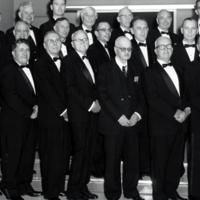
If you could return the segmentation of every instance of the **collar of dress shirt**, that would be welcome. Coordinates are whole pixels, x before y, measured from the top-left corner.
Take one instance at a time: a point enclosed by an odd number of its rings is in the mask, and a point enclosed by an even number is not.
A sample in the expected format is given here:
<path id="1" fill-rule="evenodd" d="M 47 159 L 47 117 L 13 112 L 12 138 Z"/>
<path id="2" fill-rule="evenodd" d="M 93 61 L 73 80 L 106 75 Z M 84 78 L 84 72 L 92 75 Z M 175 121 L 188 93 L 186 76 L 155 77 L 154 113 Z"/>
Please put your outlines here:
<path id="1" fill-rule="evenodd" d="M 124 31 L 126 31 L 130 32 L 131 35 L 130 29 L 128 30 L 124 29 L 121 25 L 120 27 L 124 33 Z"/>
<path id="2" fill-rule="evenodd" d="M 15 60 L 14 60 L 19 66 L 23 65 L 21 64 Z M 27 66 L 29 64 L 27 61 Z"/>
<path id="3" fill-rule="evenodd" d="M 142 42 L 140 42 L 135 38 L 136 41 L 139 46 L 139 43 L 143 43 L 146 44 L 146 40 Z"/>
<path id="4" fill-rule="evenodd" d="M 122 72 L 122 67 L 125 66 L 127 66 L 128 68 L 127 61 L 125 62 L 127 63 L 123 63 L 117 58 L 119 57 L 115 56 L 115 60 L 117 64 L 121 70 Z"/>
<path id="5" fill-rule="evenodd" d="M 83 23 L 82 26 L 82 27 L 84 31 L 87 30 L 92 31 L 92 27 L 91 29 L 87 28 Z"/>
<path id="6" fill-rule="evenodd" d="M 159 27 L 157 27 L 160 33 L 162 32 L 160 31 L 166 32 L 170 32 L 168 31 L 163 30 Z"/>
<path id="7" fill-rule="evenodd" d="M 183 42 L 183 45 L 188 44 L 183 38 L 182 44 Z M 195 42 L 194 40 L 192 44 L 195 44 Z"/>
<path id="8" fill-rule="evenodd" d="M 168 63 L 167 61 L 167 63 L 159 59 L 157 59 L 158 63 L 162 66 L 162 64 L 166 64 L 171 62 L 170 59 Z"/>
<path id="9" fill-rule="evenodd" d="M 55 56 L 51 55 L 50 53 L 49 56 L 51 57 L 52 61 L 54 57 L 59 57 L 59 55 Z M 56 62 L 57 62 L 57 61 L 56 60 Z"/>
<path id="10" fill-rule="evenodd" d="M 107 46 L 107 43 L 100 42 L 102 41 L 98 40 L 102 45 L 104 47 L 105 47 L 105 43 Z"/>
<path id="11" fill-rule="evenodd" d="M 84 55 L 81 53 L 75 50 L 77 52 L 81 59 L 82 61 L 82 57 L 87 55 Z"/>

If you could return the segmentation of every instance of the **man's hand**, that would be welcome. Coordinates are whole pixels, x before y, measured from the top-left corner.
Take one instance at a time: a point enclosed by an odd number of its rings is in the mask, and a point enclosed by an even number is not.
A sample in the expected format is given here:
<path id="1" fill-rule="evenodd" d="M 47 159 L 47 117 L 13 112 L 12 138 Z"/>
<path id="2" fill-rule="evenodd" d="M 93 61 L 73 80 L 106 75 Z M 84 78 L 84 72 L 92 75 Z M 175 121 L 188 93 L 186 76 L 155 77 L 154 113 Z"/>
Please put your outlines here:
<path id="1" fill-rule="evenodd" d="M 91 110 L 93 113 L 97 113 L 100 112 L 101 108 L 99 103 L 98 100 L 96 100 L 94 105 Z"/>
<path id="2" fill-rule="evenodd" d="M 64 111 L 64 114 L 62 116 L 66 122 L 68 122 L 68 118 L 67 109 L 65 113 Z"/>
<path id="3" fill-rule="evenodd" d="M 118 120 L 119 124 L 122 126 L 129 127 L 130 126 L 130 122 L 125 115 L 122 115 Z"/>
<path id="4" fill-rule="evenodd" d="M 33 112 L 30 117 L 32 119 L 33 119 L 37 118 L 38 114 L 38 105 L 34 105 L 36 106 L 33 106 Z"/>
<path id="5" fill-rule="evenodd" d="M 135 113 L 131 116 L 130 121 L 130 126 L 134 126 L 139 120 L 139 116 Z"/>
<path id="6" fill-rule="evenodd" d="M 176 120 L 180 123 L 184 122 L 186 118 L 187 117 L 186 112 L 182 111 L 179 109 L 178 108 L 174 116 Z"/>

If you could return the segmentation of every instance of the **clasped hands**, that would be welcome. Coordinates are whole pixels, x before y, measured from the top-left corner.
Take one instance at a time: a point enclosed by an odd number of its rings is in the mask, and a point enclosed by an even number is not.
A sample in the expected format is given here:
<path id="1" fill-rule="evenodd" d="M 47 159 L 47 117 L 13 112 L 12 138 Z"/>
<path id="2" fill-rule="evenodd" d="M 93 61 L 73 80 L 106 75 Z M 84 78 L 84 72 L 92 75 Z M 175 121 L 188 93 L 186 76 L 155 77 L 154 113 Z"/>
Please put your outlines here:
<path id="1" fill-rule="evenodd" d="M 139 116 L 135 113 L 134 112 L 129 120 L 125 115 L 123 115 L 121 116 L 118 121 L 121 126 L 130 127 L 135 125 L 139 120 Z"/>
<path id="2" fill-rule="evenodd" d="M 190 111 L 191 113 L 190 108 L 185 108 L 184 111 L 182 111 L 179 109 L 178 108 L 174 116 L 175 120 L 176 120 L 180 123 L 184 122 L 190 113 Z"/>
<path id="3" fill-rule="evenodd" d="M 38 114 L 38 105 L 34 105 L 33 108 L 33 112 L 30 117 L 32 119 L 33 119 L 37 118 Z"/>

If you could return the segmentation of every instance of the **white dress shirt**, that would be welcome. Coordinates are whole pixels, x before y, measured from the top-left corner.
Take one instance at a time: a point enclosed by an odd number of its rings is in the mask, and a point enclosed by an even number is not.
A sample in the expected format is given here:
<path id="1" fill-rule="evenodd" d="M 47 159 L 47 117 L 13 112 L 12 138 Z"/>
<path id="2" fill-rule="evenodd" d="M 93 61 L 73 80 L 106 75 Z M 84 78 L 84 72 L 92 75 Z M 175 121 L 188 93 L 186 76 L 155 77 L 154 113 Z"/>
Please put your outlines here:
<path id="1" fill-rule="evenodd" d="M 185 48 L 191 62 L 194 60 L 195 56 L 195 48 L 193 47 L 188 47 L 186 48 Z M 183 41 L 183 47 L 185 44 L 189 44 L 183 40 L 182 43 Z M 195 40 L 194 42 L 191 44 L 195 44 Z"/>
<path id="2" fill-rule="evenodd" d="M 159 32 L 161 33 L 162 31 L 168 33 L 168 31 L 162 30 L 159 26 L 158 28 Z M 167 34 L 160 34 L 165 37 L 166 37 L 170 39 L 170 36 Z"/>
<path id="3" fill-rule="evenodd" d="M 111 59 L 109 52 L 107 48 L 105 48 L 105 44 L 99 40 L 99 41 L 102 45 L 106 51 L 110 59 Z"/>
<path id="4" fill-rule="evenodd" d="M 93 38 L 92 33 L 90 33 L 86 32 L 86 30 L 92 31 L 92 29 L 90 30 L 83 24 L 82 25 L 83 30 L 87 33 L 87 34 L 89 42 L 89 45 L 93 44 Z"/>
<path id="5" fill-rule="evenodd" d="M 130 33 L 125 33 L 125 36 L 130 40 L 134 39 L 133 38 L 132 34 L 131 36 L 131 31 Z M 120 27 L 124 33 L 125 30 L 126 32 L 127 30 L 120 26 Z M 129 29 L 129 31 L 130 31 L 130 30 Z"/>

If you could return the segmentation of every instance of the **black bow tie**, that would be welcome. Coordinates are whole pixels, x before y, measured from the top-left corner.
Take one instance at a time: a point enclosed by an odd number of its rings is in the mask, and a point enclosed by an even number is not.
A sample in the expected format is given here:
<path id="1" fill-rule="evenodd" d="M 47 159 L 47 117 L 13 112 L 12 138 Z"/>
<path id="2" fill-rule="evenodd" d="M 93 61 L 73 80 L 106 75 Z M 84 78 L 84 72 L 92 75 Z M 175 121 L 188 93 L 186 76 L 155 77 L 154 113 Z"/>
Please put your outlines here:
<path id="1" fill-rule="evenodd" d="M 29 29 L 32 30 L 33 30 L 32 26 L 30 26 Z"/>
<path id="2" fill-rule="evenodd" d="M 148 46 L 144 43 L 140 43 L 139 41 L 139 46 L 143 46 L 145 47 Z"/>
<path id="3" fill-rule="evenodd" d="M 20 65 L 21 68 L 29 68 L 29 67 L 28 63 L 27 65 Z"/>
<path id="4" fill-rule="evenodd" d="M 168 66 L 172 66 L 171 67 L 173 66 L 172 63 L 167 63 L 169 64 L 162 64 L 163 69 L 164 68 Z"/>
<path id="5" fill-rule="evenodd" d="M 103 46 L 106 48 L 108 48 L 108 45 L 106 44 Z"/>
<path id="6" fill-rule="evenodd" d="M 58 60 L 60 60 L 60 57 L 54 57 L 53 60 L 55 62 Z"/>
<path id="7" fill-rule="evenodd" d="M 124 34 L 129 33 L 127 34 L 132 34 L 128 31 L 124 31 Z"/>
<path id="8" fill-rule="evenodd" d="M 161 31 L 161 34 L 165 34 L 169 35 L 169 32 L 167 32 Z"/>
<path id="9" fill-rule="evenodd" d="M 82 56 L 82 60 L 87 59 L 89 58 L 86 56 Z"/>
<path id="10" fill-rule="evenodd" d="M 194 49 L 196 46 L 196 44 L 190 44 L 192 45 L 187 44 L 183 45 L 185 46 L 185 48 L 193 47 Z"/>
<path id="11" fill-rule="evenodd" d="M 92 31 L 86 29 L 85 31 L 88 33 L 92 33 Z"/>

